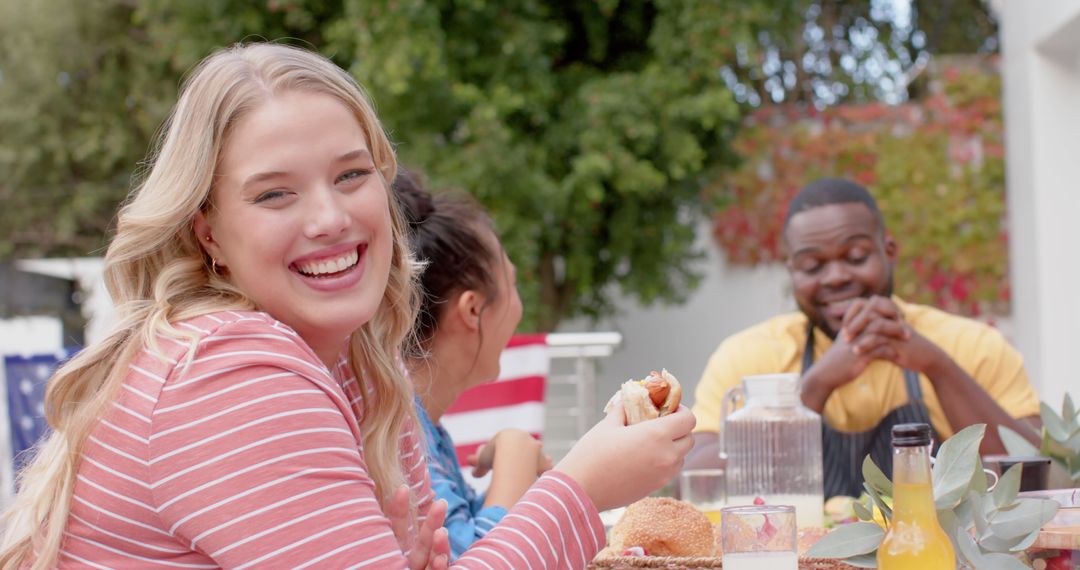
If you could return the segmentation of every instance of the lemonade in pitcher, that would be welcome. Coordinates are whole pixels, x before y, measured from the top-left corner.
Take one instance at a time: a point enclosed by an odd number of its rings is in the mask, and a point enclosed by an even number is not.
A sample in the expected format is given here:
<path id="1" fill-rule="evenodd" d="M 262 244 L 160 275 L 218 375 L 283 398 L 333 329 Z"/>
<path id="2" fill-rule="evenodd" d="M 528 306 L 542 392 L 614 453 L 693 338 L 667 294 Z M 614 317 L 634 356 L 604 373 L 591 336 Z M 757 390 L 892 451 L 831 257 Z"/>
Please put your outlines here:
<path id="1" fill-rule="evenodd" d="M 822 527 L 824 510 L 823 477 L 822 427 L 820 415 L 801 405 L 797 374 L 772 374 L 743 377 L 742 384 L 726 392 L 721 415 L 721 454 L 726 461 L 727 505 L 791 505 L 795 507 L 800 527 Z"/>
<path id="2" fill-rule="evenodd" d="M 721 509 L 726 505 L 721 502 L 716 502 L 714 503 L 705 503 L 697 505 L 696 506 L 700 511 L 704 513 L 709 520 L 714 525 L 721 523 Z"/>
<path id="3" fill-rule="evenodd" d="M 955 568 L 955 554 L 950 540 L 938 522 L 933 498 L 929 458 L 930 428 L 927 424 L 901 424 L 893 427 L 892 433 L 894 454 L 893 477 L 893 516 L 892 523 L 878 550 L 877 559 L 879 570 L 942 570 Z"/>
<path id="4" fill-rule="evenodd" d="M 689 502 L 706 515 L 712 524 L 718 524 L 721 518 L 720 511 L 726 504 L 725 470 L 721 468 L 714 468 L 710 469 L 691 469 L 685 470 L 680 474 L 679 485 L 680 496 L 682 500 Z"/>

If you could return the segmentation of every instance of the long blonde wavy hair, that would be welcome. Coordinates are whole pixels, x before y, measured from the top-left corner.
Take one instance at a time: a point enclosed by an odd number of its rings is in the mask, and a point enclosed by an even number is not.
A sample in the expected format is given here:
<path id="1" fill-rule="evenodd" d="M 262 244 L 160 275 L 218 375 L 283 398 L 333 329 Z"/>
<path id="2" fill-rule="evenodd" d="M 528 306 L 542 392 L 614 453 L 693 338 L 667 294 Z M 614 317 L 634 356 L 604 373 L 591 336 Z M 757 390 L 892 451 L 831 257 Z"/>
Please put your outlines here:
<path id="1" fill-rule="evenodd" d="M 208 209 L 215 168 L 232 127 L 246 114 L 273 95 L 294 89 L 332 95 L 352 110 L 367 139 L 376 167 L 388 191 L 397 169 L 394 151 L 364 91 L 349 74 L 318 54 L 282 45 L 262 43 L 235 46 L 215 53 L 201 62 L 185 81 L 178 100 L 151 150 L 146 174 L 120 209 L 115 235 L 107 249 L 104 277 L 118 312 L 118 324 L 106 339 L 79 352 L 48 381 L 45 412 L 53 433 L 37 448 L 33 461 L 21 472 L 18 496 L 3 518 L 5 529 L 0 551 L 0 568 L 20 568 L 31 561 L 34 569 L 54 567 L 61 547 L 84 442 L 117 395 L 133 358 L 145 347 L 155 351 L 160 334 L 193 341 L 193 336 L 173 326 L 176 322 L 214 311 L 257 309 L 251 300 L 211 269 L 211 261 L 198 243 L 192 225 L 196 213 Z M 350 336 L 349 359 L 354 374 L 374 395 L 375 407 L 365 399 L 361 427 L 366 462 L 380 501 L 404 480 L 399 454 L 399 437 L 407 420 L 415 419 L 410 386 L 396 360 L 416 313 L 417 297 L 415 282 L 416 267 L 407 248 L 395 198 L 389 198 L 394 245 L 389 280 L 379 308 L 373 318 Z"/>

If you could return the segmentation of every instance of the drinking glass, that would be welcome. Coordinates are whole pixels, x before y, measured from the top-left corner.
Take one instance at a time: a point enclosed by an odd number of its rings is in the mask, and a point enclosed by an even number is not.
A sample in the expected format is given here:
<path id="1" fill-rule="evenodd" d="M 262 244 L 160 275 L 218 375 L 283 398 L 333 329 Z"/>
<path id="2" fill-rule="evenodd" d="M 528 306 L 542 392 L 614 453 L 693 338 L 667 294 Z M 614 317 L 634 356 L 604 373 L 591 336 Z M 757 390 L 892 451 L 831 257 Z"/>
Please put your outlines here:
<path id="1" fill-rule="evenodd" d="M 798 566 L 796 513 L 794 507 L 789 505 L 754 505 L 726 507 L 722 509 L 722 562 L 724 570 L 797 570 Z"/>
<path id="2" fill-rule="evenodd" d="M 721 511 L 726 501 L 725 470 L 721 468 L 712 469 L 697 469 L 683 471 L 680 476 L 679 489 L 681 499 L 693 505 L 705 514 L 714 525 L 721 521 Z"/>

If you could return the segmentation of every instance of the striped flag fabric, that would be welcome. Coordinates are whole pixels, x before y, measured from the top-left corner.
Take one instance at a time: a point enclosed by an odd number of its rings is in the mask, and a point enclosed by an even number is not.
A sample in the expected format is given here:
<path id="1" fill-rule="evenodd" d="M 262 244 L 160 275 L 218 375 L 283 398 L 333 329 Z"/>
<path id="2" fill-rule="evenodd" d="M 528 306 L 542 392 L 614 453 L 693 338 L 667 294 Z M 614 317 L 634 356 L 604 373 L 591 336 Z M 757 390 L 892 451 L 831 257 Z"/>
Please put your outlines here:
<path id="1" fill-rule="evenodd" d="M 519 428 L 540 439 L 544 428 L 544 405 L 546 380 L 550 370 L 550 351 L 544 334 L 514 335 L 500 357 L 500 375 L 495 381 L 473 387 L 463 393 L 445 413 L 440 421 L 454 441 L 459 462 L 466 480 L 482 493 L 490 483 L 490 474 L 478 479 L 471 476 L 471 468 L 467 466 L 466 459 L 500 430 L 506 428 Z"/>

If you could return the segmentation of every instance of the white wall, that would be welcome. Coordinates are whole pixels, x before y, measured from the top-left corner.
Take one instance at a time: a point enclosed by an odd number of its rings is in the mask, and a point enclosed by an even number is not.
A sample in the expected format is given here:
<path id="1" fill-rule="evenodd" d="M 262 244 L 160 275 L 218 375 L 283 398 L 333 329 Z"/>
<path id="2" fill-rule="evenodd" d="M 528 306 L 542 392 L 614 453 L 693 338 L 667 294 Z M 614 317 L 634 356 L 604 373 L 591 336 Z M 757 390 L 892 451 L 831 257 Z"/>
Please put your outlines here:
<path id="1" fill-rule="evenodd" d="M 693 390 L 701 376 L 708 358 L 725 337 L 779 313 L 796 310 L 791 296 L 786 269 L 779 264 L 748 268 L 728 266 L 721 251 L 713 244 L 709 225 L 703 222 L 698 229 L 699 245 L 707 254 L 698 266 L 705 275 L 701 284 L 684 305 L 643 308 L 625 298 L 617 302 L 622 314 L 603 320 L 593 326 L 583 320 L 570 321 L 558 327 L 560 332 L 588 330 L 603 331 L 617 331 L 623 335 L 623 343 L 613 356 L 602 363 L 597 387 L 600 403 L 615 391 L 620 383 L 631 377 L 642 377 L 652 370 L 664 367 L 676 375 L 684 386 L 684 396 L 688 404 L 693 402 Z"/>
<path id="2" fill-rule="evenodd" d="M 0 319 L 0 355 L 12 354 L 19 355 L 30 355 L 56 352 L 63 349 L 63 329 L 61 321 L 57 317 L 41 316 L 28 316 L 6 319 Z"/>
<path id="3" fill-rule="evenodd" d="M 1077 218 L 1080 213 L 1080 68 L 1080 0 L 1041 0 L 1037 6 L 1017 0 L 1004 0 L 995 3 L 1001 25 L 1003 60 L 1011 282 L 1013 294 L 1013 315 L 1016 345 L 1025 356 L 1027 367 L 1042 398 L 1056 408 L 1067 390 L 1079 397 L 1074 354 L 1080 320 L 1080 265 L 1077 261 Z"/>
<path id="4" fill-rule="evenodd" d="M 104 259 L 96 257 L 80 258 L 35 259 L 18 261 L 17 265 L 20 270 L 77 281 L 83 298 L 80 305 L 81 312 L 87 323 L 84 333 L 84 341 L 86 345 L 100 341 L 111 328 L 115 319 L 115 311 L 103 279 Z"/>

